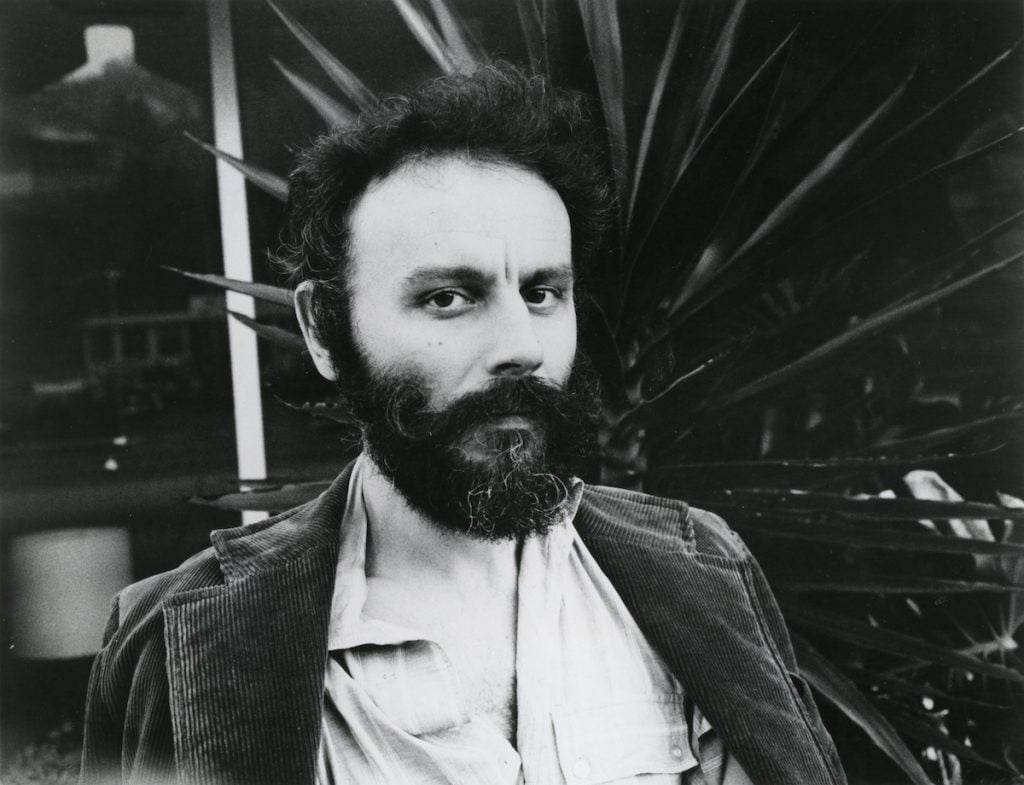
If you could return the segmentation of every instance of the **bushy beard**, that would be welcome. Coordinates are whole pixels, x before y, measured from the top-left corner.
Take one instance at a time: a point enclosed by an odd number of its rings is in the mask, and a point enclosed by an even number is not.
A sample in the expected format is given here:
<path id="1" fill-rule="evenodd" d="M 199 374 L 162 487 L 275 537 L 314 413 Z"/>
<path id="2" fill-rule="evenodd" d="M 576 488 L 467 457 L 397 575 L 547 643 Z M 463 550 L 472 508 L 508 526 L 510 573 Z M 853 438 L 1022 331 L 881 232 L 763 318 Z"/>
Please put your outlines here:
<path id="1" fill-rule="evenodd" d="M 599 385 L 587 362 L 579 360 L 564 389 L 537 377 L 498 377 L 482 390 L 466 395 L 435 411 L 428 406 L 430 391 L 418 375 L 399 371 L 365 374 L 361 384 L 344 391 L 355 415 L 362 422 L 364 447 L 381 471 L 410 504 L 447 530 L 487 540 L 504 540 L 545 532 L 564 515 L 573 478 L 581 473 L 594 450 L 600 411 Z"/>

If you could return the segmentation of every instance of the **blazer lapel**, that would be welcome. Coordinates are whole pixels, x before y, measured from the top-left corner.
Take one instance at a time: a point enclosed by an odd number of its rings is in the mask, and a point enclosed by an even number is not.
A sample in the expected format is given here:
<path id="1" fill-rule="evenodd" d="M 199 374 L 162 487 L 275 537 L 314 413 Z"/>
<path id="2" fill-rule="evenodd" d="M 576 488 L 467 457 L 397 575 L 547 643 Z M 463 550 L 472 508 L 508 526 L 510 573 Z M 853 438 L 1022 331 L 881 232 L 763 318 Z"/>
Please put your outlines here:
<path id="1" fill-rule="evenodd" d="M 164 605 L 170 699 L 179 781 L 225 783 L 313 783 L 320 728 L 329 617 L 338 547 L 338 526 L 343 516 L 350 473 L 349 467 L 319 499 L 298 510 L 250 527 L 215 532 L 211 535 L 226 583 L 173 596 Z"/>
<path id="2" fill-rule="evenodd" d="M 814 737 L 780 652 L 767 633 L 767 622 L 760 608 L 758 587 L 763 579 L 748 560 L 699 551 L 692 518 L 686 504 L 660 499 L 638 503 L 630 494 L 598 488 L 585 495 L 575 522 L 589 549 L 612 582 L 642 630 L 691 697 L 756 783 L 822 783 L 839 781 L 826 769 L 825 754 Z"/>

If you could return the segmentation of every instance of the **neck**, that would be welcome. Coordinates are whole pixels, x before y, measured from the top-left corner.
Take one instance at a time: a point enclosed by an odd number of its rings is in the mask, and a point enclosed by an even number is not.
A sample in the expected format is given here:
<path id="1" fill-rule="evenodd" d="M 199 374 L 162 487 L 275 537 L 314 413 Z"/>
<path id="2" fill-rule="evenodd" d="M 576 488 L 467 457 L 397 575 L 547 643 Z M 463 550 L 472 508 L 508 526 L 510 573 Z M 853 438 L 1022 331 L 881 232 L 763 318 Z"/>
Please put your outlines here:
<path id="1" fill-rule="evenodd" d="M 451 587 L 472 592 L 486 586 L 491 592 L 502 585 L 513 592 L 518 569 L 518 543 L 513 540 L 490 541 L 459 534 L 446 529 L 411 506 L 371 460 L 363 488 L 368 517 L 366 572 L 368 577 L 412 581 L 440 581 Z"/>

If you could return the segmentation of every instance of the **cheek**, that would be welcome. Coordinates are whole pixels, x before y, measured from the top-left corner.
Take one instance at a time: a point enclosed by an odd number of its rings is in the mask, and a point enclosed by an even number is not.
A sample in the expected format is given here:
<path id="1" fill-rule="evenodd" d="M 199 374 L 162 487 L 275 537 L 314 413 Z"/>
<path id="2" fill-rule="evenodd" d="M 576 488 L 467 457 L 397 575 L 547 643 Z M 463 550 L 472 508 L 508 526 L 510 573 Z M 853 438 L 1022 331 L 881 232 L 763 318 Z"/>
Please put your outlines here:
<path id="1" fill-rule="evenodd" d="M 570 375 L 577 348 L 577 325 L 574 313 L 565 318 L 552 323 L 547 330 L 543 340 L 546 347 L 545 354 L 545 364 L 549 370 L 549 375 L 560 383 L 565 383 Z"/>

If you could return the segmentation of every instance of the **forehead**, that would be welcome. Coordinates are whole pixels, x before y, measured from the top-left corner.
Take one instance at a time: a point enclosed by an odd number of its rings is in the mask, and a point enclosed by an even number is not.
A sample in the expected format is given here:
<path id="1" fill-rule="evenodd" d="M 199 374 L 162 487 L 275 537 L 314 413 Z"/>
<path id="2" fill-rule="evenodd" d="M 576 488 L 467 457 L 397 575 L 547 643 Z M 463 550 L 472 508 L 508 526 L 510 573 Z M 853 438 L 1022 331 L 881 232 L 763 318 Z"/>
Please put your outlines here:
<path id="1" fill-rule="evenodd" d="M 406 269 L 429 264 L 511 265 L 524 268 L 571 264 L 570 224 L 564 203 L 555 190 L 536 174 L 511 166 L 447 158 L 407 164 L 370 186 L 354 208 L 350 221 L 354 284 L 362 277 L 401 276 Z"/>

